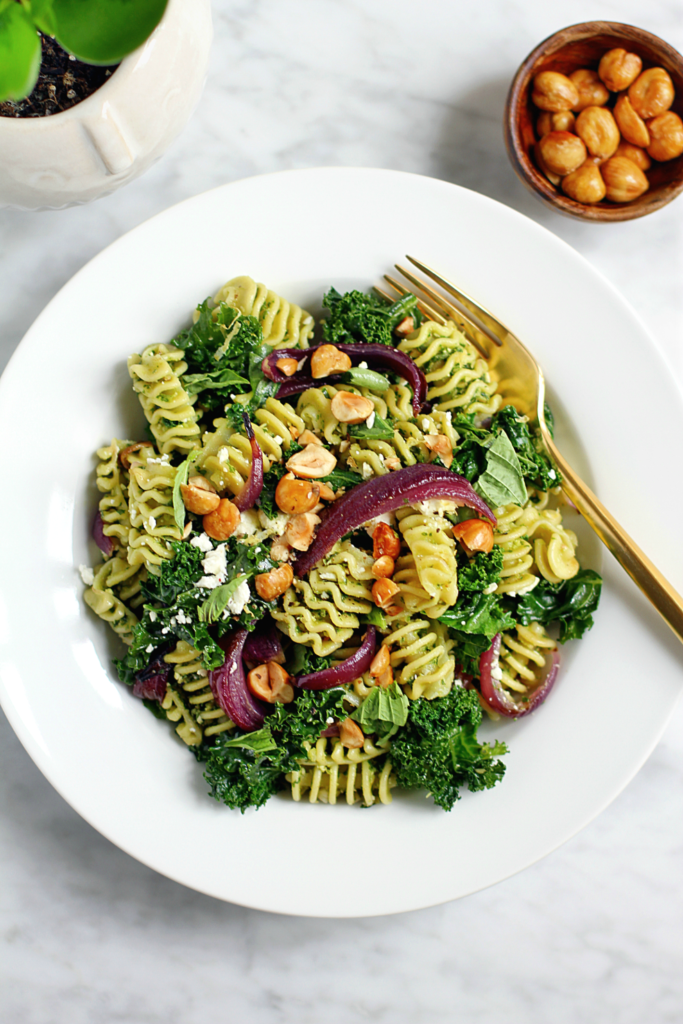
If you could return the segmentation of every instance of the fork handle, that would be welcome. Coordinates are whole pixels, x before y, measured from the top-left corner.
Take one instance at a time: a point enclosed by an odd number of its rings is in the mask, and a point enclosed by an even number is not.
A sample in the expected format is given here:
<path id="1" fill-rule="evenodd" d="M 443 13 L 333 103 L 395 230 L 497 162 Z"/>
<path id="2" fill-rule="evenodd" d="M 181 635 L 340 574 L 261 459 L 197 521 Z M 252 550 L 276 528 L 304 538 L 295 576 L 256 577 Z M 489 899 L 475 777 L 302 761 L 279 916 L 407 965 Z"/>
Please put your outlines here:
<path id="1" fill-rule="evenodd" d="M 551 455 L 563 477 L 563 490 L 598 536 L 671 628 L 681 642 L 683 642 L 683 599 L 677 592 L 566 461 L 555 445 L 547 430 L 542 430 L 544 440 Z"/>

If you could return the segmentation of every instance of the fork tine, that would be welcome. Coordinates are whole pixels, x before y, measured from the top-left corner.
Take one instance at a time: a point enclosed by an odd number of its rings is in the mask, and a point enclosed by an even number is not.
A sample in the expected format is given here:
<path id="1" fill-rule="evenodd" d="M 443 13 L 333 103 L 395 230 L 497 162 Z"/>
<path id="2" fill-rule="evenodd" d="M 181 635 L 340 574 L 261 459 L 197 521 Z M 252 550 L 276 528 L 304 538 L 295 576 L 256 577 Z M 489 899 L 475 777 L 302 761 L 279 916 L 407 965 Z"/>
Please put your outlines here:
<path id="1" fill-rule="evenodd" d="M 428 318 L 434 320 L 442 325 L 446 325 L 446 319 L 439 310 L 427 302 L 418 298 L 417 305 L 421 312 Z M 385 279 L 396 292 L 401 296 L 408 294 L 410 291 L 389 275 L 384 275 Z"/>
<path id="2" fill-rule="evenodd" d="M 481 330 L 494 341 L 498 347 L 502 345 L 508 333 L 507 329 L 486 309 L 465 293 L 456 288 L 453 284 L 419 260 L 407 255 L 406 258 L 415 266 L 444 289 L 450 295 L 455 299 L 458 306 L 462 306 L 469 317 L 471 317 Z"/>
<path id="3" fill-rule="evenodd" d="M 439 304 L 440 308 L 446 310 L 448 315 L 458 323 L 467 327 L 470 340 L 479 350 L 485 359 L 491 358 L 487 347 L 485 339 L 493 341 L 496 346 L 500 346 L 501 342 L 498 336 L 493 331 L 468 309 L 459 302 L 450 302 L 410 271 L 396 264 L 396 269 L 414 285 Z"/>

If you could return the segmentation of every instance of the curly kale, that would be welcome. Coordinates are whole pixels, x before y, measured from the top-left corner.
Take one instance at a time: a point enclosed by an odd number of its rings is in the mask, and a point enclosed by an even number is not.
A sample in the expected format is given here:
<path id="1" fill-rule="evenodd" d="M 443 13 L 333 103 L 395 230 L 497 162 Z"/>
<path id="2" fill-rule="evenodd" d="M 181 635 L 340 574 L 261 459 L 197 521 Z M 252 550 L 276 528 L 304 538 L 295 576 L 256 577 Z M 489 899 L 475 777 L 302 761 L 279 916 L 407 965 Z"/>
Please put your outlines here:
<path id="1" fill-rule="evenodd" d="M 205 778 L 209 784 L 211 796 L 233 808 L 244 812 L 249 806 L 260 807 L 279 789 L 283 788 L 285 774 L 298 768 L 297 759 L 305 756 L 304 741 L 314 742 L 325 728 L 328 717 L 339 718 L 346 717 L 343 708 L 344 690 L 339 688 L 324 691 L 301 691 L 292 703 L 286 705 L 276 704 L 269 715 L 263 728 L 256 732 L 235 734 L 226 732 L 219 734 L 212 746 L 204 746 L 196 755 L 206 762 Z"/>
<path id="2" fill-rule="evenodd" d="M 457 642 L 456 661 L 463 672 L 472 675 L 479 675 L 479 658 L 483 652 L 489 649 L 493 638 L 497 633 L 515 626 L 515 620 L 503 605 L 501 597 L 494 593 L 466 592 L 461 593 L 455 606 L 440 616 L 439 621 L 449 627 L 451 635 Z"/>
<path id="3" fill-rule="evenodd" d="M 497 545 L 488 553 L 478 552 L 471 560 L 460 550 L 458 556 L 459 565 L 458 570 L 458 586 L 460 591 L 483 591 L 494 584 L 498 584 L 503 563 L 503 552 L 501 547 Z"/>
<path id="4" fill-rule="evenodd" d="M 602 579 L 595 571 L 583 569 L 571 579 L 558 584 L 554 584 L 542 579 L 531 592 L 520 598 L 516 604 L 515 616 L 524 626 L 534 621 L 544 625 L 557 620 L 560 624 L 560 642 L 580 638 L 593 626 L 593 614 L 597 608 L 601 593 Z"/>
<path id="5" fill-rule="evenodd" d="M 423 698 L 410 702 L 407 723 L 392 742 L 390 757 L 399 785 L 408 788 L 427 788 L 435 803 L 449 811 L 459 797 L 461 788 L 466 785 L 473 791 L 492 787 L 501 780 L 505 772 L 505 765 L 495 758 L 507 751 L 505 745 L 500 743 L 491 745 L 477 742 L 477 732 L 482 716 L 476 691 L 467 691 L 455 686 L 446 697 L 430 701 Z"/>
<path id="6" fill-rule="evenodd" d="M 416 323 L 420 322 L 421 316 L 417 308 L 417 301 L 415 295 L 407 294 L 392 304 L 377 296 L 367 294 L 354 290 L 342 295 L 332 287 L 323 298 L 323 307 L 329 310 L 330 316 L 322 323 L 322 331 L 325 341 L 333 344 L 374 343 L 394 345 L 393 330 L 406 316 L 412 316 Z"/>

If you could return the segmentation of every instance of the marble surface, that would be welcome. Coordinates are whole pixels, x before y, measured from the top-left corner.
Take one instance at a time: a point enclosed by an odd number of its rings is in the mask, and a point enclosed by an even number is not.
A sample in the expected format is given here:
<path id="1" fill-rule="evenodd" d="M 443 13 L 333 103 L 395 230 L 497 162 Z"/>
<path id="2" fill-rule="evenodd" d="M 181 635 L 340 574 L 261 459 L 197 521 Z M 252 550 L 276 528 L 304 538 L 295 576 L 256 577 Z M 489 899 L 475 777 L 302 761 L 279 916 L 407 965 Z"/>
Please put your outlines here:
<path id="1" fill-rule="evenodd" d="M 197 1024 L 211 1018 L 252 1024 L 389 1021 L 395 1024 L 457 1020 L 474 1024 L 571 1024 L 589 1019 L 617 1024 L 661 1024 L 683 1019 L 683 711 L 680 706 L 652 757 L 619 798 L 589 827 L 545 860 L 506 882 L 454 904 L 390 918 L 332 921 L 279 917 L 230 906 L 185 889 L 130 859 L 82 821 L 39 774 L 3 718 L 0 722 L 0 931 L 1 1024 Z M 40 310 L 75 271 L 120 234 L 179 200 L 232 179 L 283 168 L 336 164 L 391 167 L 437 176 L 483 192 L 542 223 L 578 249 L 628 298 L 656 338 L 679 381 L 683 381 L 682 320 L 683 200 L 643 220 L 611 226 L 576 223 L 548 212 L 516 181 L 505 156 L 500 123 L 507 86 L 520 60 L 543 38 L 569 21 L 602 18 L 639 24 L 683 50 L 683 21 L 678 0 L 574 1 L 569 17 L 540 0 L 490 0 L 485 4 L 397 0 L 214 0 L 215 44 L 207 89 L 191 123 L 160 164 L 124 190 L 91 206 L 40 214 L 0 211 L 0 369 Z M 344 876 L 383 866 L 355 865 L 350 855 Z"/>

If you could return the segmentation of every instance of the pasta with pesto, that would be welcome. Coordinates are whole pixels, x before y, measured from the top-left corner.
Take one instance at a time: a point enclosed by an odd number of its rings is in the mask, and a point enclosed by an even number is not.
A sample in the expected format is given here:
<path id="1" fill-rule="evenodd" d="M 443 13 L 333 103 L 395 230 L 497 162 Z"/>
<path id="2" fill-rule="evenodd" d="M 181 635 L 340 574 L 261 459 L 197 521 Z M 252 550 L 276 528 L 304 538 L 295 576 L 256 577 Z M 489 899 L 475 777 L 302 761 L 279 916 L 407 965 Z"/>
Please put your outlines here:
<path id="1" fill-rule="evenodd" d="M 198 306 L 190 325 L 168 341 L 156 341 L 129 357 L 128 374 L 148 425 L 144 436 L 106 441 L 97 450 L 96 482 L 99 498 L 92 534 L 102 556 L 95 566 L 80 566 L 87 606 L 112 630 L 121 646 L 115 664 L 120 679 L 203 765 L 211 796 L 234 809 L 258 808 L 277 792 L 297 803 L 356 806 L 387 806 L 400 790 L 421 789 L 439 806 L 450 811 L 464 786 L 474 791 L 495 786 L 503 778 L 505 744 L 476 737 L 484 714 L 503 724 L 530 712 L 546 697 L 557 675 L 559 645 L 589 630 L 600 595 L 600 578 L 576 560 L 578 540 L 562 497 L 561 482 L 533 424 L 517 411 L 495 374 L 457 324 L 425 320 L 412 294 L 391 302 L 359 291 L 326 293 L 321 320 L 250 277 L 240 275 Z"/>

